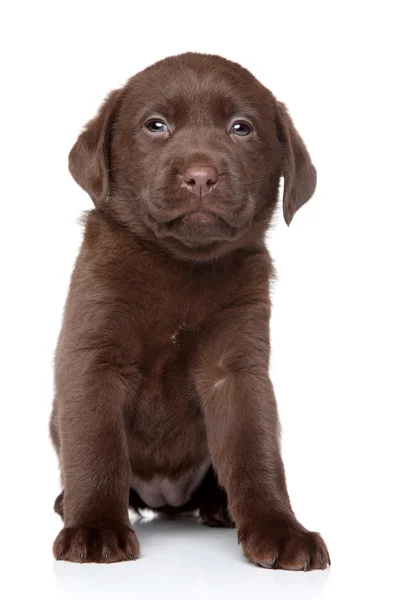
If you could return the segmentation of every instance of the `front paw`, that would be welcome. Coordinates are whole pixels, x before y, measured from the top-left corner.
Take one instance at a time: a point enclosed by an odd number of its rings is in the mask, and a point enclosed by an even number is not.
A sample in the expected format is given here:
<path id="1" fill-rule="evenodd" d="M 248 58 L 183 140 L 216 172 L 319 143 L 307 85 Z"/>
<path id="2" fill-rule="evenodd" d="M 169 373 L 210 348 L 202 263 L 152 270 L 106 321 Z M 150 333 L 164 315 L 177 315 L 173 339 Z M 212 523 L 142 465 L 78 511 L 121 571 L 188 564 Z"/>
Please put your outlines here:
<path id="1" fill-rule="evenodd" d="M 131 527 L 124 525 L 100 526 L 102 525 L 91 526 L 84 525 L 80 526 L 63 528 L 58 535 L 53 546 L 53 553 L 56 559 L 61 560 L 75 562 L 86 562 L 105 563 L 134 560 L 139 556 L 139 544 L 136 535 Z"/>
<path id="2" fill-rule="evenodd" d="M 265 519 L 258 523 L 239 528 L 238 538 L 242 545 L 244 555 L 248 560 L 265 568 L 293 570 L 302 570 L 325 569 L 330 563 L 328 551 L 322 537 L 317 533 L 308 531 L 302 525 L 292 518 L 282 517 L 276 517 L 272 519 Z"/>

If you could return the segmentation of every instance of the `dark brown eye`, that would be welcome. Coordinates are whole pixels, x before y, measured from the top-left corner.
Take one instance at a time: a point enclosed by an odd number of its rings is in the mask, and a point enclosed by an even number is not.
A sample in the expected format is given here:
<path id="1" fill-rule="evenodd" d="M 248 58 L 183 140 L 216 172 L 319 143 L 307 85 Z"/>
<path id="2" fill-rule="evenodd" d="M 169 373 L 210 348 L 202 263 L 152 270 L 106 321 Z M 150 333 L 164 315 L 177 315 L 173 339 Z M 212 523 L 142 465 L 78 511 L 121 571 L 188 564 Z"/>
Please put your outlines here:
<path id="1" fill-rule="evenodd" d="M 164 133 L 168 132 L 168 129 L 166 124 L 162 121 L 155 119 L 151 120 L 149 120 L 146 124 L 147 129 L 152 133 Z"/>
<path id="2" fill-rule="evenodd" d="M 240 136 L 246 136 L 250 134 L 252 130 L 251 126 L 247 123 L 243 122 L 236 122 L 231 128 L 230 133 L 233 134 Z"/>

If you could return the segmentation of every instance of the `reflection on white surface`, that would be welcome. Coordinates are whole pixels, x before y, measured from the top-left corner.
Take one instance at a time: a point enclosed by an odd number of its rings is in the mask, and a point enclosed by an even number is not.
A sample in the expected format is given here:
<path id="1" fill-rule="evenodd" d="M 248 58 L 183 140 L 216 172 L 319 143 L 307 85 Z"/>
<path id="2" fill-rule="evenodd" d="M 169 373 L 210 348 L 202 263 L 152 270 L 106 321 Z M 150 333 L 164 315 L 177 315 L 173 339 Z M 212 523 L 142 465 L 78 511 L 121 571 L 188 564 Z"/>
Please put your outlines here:
<path id="1" fill-rule="evenodd" d="M 238 598 L 269 598 L 276 600 L 287 598 L 310 600 L 321 598 L 331 570 L 300 573 L 266 570 L 252 565 L 245 560 L 237 543 L 235 530 L 208 528 L 192 517 L 181 520 L 170 521 L 159 519 L 137 521 L 134 526 L 141 545 L 141 558 L 134 562 L 105 565 L 54 562 L 53 570 L 56 581 L 57 599 L 104 598 L 132 599 L 140 593 L 149 598 L 204 598 L 204 596 Z"/>

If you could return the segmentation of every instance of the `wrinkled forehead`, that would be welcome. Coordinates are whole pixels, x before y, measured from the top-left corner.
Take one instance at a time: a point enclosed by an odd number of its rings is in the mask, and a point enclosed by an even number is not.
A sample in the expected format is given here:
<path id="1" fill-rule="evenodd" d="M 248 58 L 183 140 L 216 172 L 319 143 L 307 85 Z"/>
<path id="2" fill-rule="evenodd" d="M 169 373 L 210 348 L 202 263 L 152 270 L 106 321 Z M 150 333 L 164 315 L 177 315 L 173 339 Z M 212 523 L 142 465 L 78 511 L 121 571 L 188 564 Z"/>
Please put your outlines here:
<path id="1" fill-rule="evenodd" d="M 158 63 L 145 71 L 132 78 L 127 87 L 127 98 L 136 118 L 140 120 L 159 115 L 173 121 L 204 125 L 235 117 L 246 117 L 256 121 L 267 118 L 273 113 L 273 95 L 244 69 L 232 69 L 223 64 L 219 67 L 214 65 L 214 68 L 195 68 L 177 64 Z"/>

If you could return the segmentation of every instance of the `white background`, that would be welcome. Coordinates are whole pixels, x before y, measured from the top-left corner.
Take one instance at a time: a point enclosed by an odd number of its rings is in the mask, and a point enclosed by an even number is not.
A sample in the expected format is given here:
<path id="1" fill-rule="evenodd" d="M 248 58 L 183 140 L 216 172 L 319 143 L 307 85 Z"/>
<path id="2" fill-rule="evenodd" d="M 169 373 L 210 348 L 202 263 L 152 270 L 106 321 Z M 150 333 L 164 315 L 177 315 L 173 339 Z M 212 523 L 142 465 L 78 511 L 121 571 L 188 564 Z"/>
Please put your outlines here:
<path id="1" fill-rule="evenodd" d="M 398 433 L 399 373 L 399 153 L 398 24 L 394 2 L 256 2 L 111 2 L 4 2 L 1 17 L 1 252 L 1 492 L 0 593 L 3 597 L 82 598 L 271 598 L 399 598 L 395 577 L 399 559 Z M 50 549 L 62 522 L 51 510 L 59 488 L 57 464 L 49 439 L 47 426 L 52 400 L 52 360 L 71 269 L 82 237 L 77 217 L 92 205 L 88 196 L 74 183 L 67 170 L 67 155 L 83 124 L 93 116 L 104 96 L 134 73 L 162 57 L 188 50 L 220 54 L 243 64 L 286 103 L 319 171 L 317 193 L 286 228 L 280 210 L 268 239 L 279 277 L 274 287 L 272 333 L 272 375 L 278 399 L 283 431 L 283 449 L 289 488 L 296 513 L 303 524 L 324 534 L 332 557 L 332 568 L 327 572 L 291 573 L 266 571 L 245 563 L 232 531 L 213 531 L 189 521 L 180 524 L 152 522 L 137 524 L 143 558 L 135 563 L 97 566 L 55 563 Z"/>

